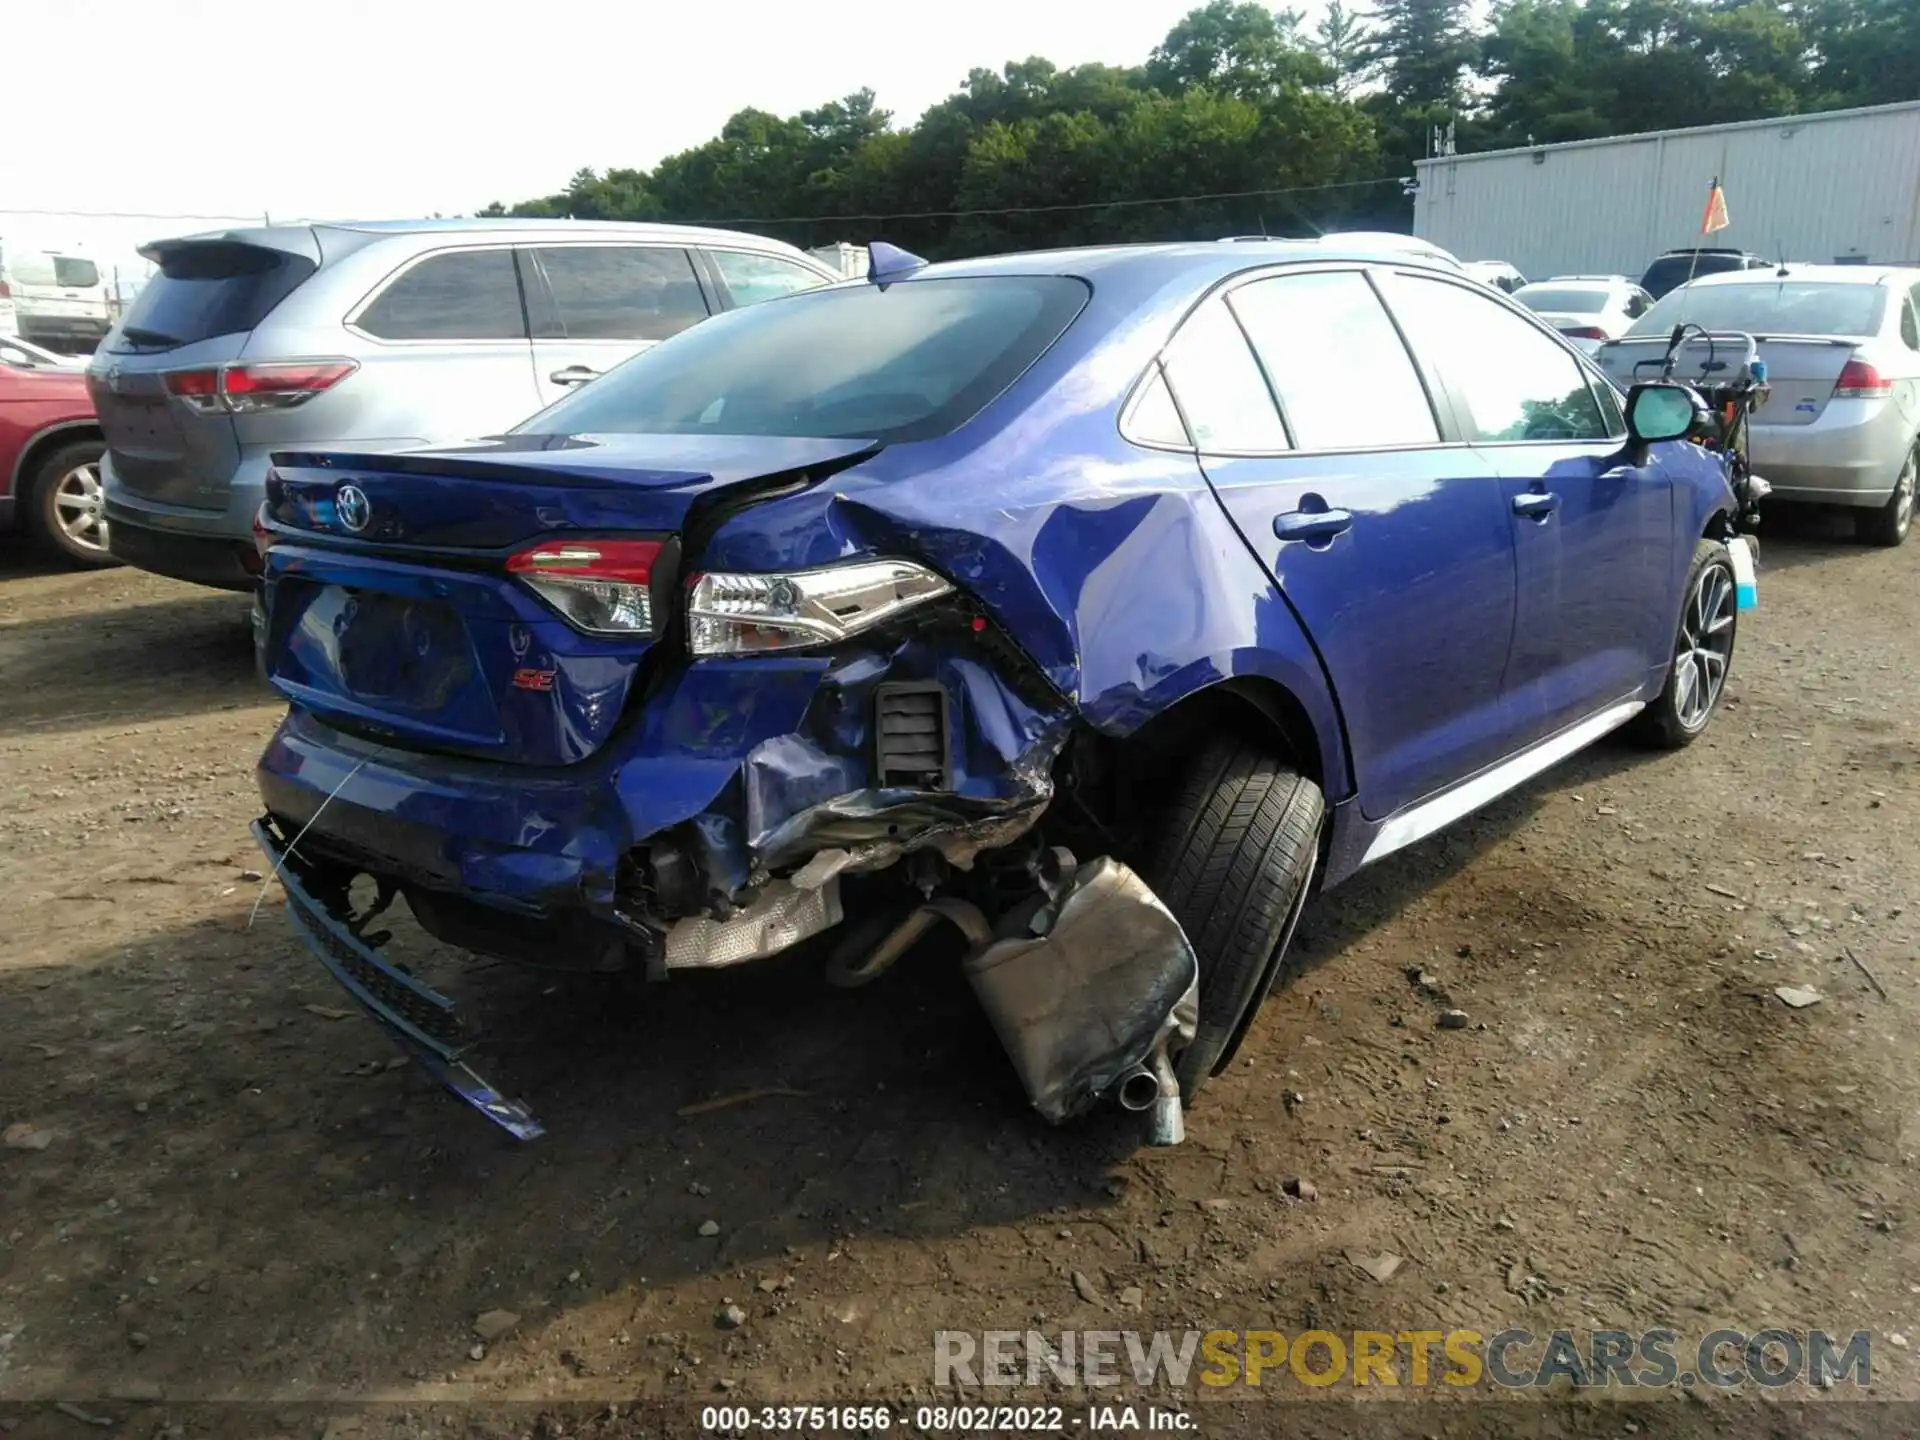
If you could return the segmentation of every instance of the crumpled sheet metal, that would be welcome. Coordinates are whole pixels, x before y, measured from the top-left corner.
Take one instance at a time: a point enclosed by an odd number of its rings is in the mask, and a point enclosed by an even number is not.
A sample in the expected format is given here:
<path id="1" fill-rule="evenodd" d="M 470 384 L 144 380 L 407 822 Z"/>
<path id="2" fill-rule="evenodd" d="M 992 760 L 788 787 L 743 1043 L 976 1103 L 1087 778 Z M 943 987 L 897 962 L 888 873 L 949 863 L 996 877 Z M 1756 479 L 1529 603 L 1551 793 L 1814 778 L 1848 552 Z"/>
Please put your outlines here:
<path id="1" fill-rule="evenodd" d="M 1050 1123 L 1061 1123 L 1089 1109 L 1137 1067 L 1150 1066 L 1162 1045 L 1176 1049 L 1194 1038 L 1198 1015 L 1198 962 L 1178 921 L 1133 871 L 1108 856 L 1079 865 L 1053 908 L 1046 933 L 1002 939 L 967 961 L 964 968 L 1037 1111 Z"/>
<path id="2" fill-rule="evenodd" d="M 758 876 L 809 863 L 822 851 L 834 852 L 825 871 L 808 868 L 813 884 L 832 874 L 880 870 L 916 850 L 933 849 L 958 869 L 969 869 L 980 853 L 1010 844 L 1037 822 L 1052 797 L 1051 767 L 1068 735 L 1071 713 L 1064 700 L 1051 709 L 1036 708 L 984 661 L 960 652 L 953 642 L 914 637 L 888 649 L 838 651 L 795 730 L 763 739 L 747 753 L 736 780 L 692 826 L 713 886 L 739 898 Z M 948 694 L 949 770 L 946 786 L 938 791 L 880 787 L 874 765 L 874 697 L 879 684 L 903 680 L 936 680 Z"/>

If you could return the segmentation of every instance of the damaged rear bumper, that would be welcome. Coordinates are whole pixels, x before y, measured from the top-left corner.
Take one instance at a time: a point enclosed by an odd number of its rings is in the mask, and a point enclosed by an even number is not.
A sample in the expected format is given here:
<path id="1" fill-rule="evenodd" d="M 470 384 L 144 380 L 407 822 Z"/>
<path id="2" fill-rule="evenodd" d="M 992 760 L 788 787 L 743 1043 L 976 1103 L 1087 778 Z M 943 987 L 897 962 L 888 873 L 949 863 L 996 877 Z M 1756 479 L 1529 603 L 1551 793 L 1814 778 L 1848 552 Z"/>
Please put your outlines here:
<path id="1" fill-rule="evenodd" d="M 563 951 L 571 968 L 705 966 L 772 953 L 839 918 L 827 886 L 840 875 L 876 871 L 923 850 L 964 871 L 981 852 L 1007 845 L 1035 824 L 1051 796 L 1050 767 L 1068 733 L 1070 706 L 1027 674 L 1013 678 L 964 623 L 955 635 L 918 632 L 887 645 L 850 646 L 831 655 L 699 661 L 662 677 L 630 723 L 600 752 L 572 767 L 539 769 L 405 751 L 342 730 L 295 706 L 262 757 L 257 777 L 268 810 L 289 836 L 311 825 L 303 850 L 397 884 L 427 929 L 449 943 L 535 964 L 552 964 Z M 899 725 L 929 738 L 913 771 L 900 770 Z M 759 926 L 768 943 L 746 943 L 758 917 L 783 908 L 794 922 Z M 809 895 L 775 894 L 784 882 Z"/>
<path id="2" fill-rule="evenodd" d="M 537 1139 L 544 1130 L 524 1104 L 507 1098 L 476 1073 L 466 1061 L 471 1044 L 461 1029 L 451 1001 L 383 957 L 368 943 L 338 900 L 324 900 L 310 887 L 310 871 L 268 822 L 256 821 L 251 829 L 284 889 L 287 911 L 295 933 L 354 1001 L 405 1052 L 457 1096 L 520 1140 Z"/>

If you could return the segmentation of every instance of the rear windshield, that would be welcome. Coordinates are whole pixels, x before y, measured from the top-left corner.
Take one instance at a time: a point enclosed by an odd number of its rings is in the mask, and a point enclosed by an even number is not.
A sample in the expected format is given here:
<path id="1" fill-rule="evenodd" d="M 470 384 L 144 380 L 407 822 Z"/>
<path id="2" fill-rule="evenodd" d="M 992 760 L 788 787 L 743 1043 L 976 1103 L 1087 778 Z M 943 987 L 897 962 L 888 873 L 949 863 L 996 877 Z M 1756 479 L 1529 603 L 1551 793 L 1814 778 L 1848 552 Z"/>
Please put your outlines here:
<path id="1" fill-rule="evenodd" d="M 1774 281 L 1755 283 L 1684 286 L 1667 294 L 1630 327 L 1629 337 L 1665 335 L 1682 321 L 1716 331 L 1732 330 L 1762 335 L 1793 335 L 1867 337 L 1879 333 L 1886 298 L 1879 284 L 1857 283 Z"/>
<path id="2" fill-rule="evenodd" d="M 133 353 L 172 349 L 218 336 L 249 331 L 317 269 L 311 260 L 264 247 L 226 242 L 198 242 L 164 248 L 157 273 L 145 284 L 127 312 L 113 350 Z"/>
<path id="3" fill-rule="evenodd" d="M 100 275 L 95 263 L 89 259 L 61 256 L 54 259 L 55 285 L 66 288 L 90 288 L 100 284 Z"/>
<path id="4" fill-rule="evenodd" d="M 528 433 L 773 435 L 905 442 L 942 436 L 963 424 L 1025 371 L 1070 325 L 1090 296 L 1084 281 L 1060 276 L 989 276 L 856 285 L 801 293 L 726 313 L 644 352 L 515 428 Z"/>
<path id="5" fill-rule="evenodd" d="M 1527 286 L 1514 293 L 1514 298 L 1533 310 L 1539 312 L 1594 314 L 1604 310 L 1608 297 L 1607 291 L 1592 289 Z"/>

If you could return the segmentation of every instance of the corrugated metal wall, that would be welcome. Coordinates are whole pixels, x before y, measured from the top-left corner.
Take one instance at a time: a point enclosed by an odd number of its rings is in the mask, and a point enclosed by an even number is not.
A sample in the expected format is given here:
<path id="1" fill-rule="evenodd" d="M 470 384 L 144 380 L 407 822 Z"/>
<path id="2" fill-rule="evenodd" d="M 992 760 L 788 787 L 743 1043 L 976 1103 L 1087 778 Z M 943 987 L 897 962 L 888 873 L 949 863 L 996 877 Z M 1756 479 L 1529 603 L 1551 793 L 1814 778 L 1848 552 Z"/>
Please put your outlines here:
<path id="1" fill-rule="evenodd" d="M 1694 244 L 1731 246 L 1812 263 L 1859 255 L 1874 261 L 1920 261 L 1920 103 L 1419 162 L 1414 232 L 1465 259 L 1506 259 L 1531 278 L 1573 273 L 1620 273 L 1637 277 L 1658 252 Z M 1726 193 L 1732 225 L 1703 242 L 1698 233 L 1711 179 L 1718 174 Z"/>

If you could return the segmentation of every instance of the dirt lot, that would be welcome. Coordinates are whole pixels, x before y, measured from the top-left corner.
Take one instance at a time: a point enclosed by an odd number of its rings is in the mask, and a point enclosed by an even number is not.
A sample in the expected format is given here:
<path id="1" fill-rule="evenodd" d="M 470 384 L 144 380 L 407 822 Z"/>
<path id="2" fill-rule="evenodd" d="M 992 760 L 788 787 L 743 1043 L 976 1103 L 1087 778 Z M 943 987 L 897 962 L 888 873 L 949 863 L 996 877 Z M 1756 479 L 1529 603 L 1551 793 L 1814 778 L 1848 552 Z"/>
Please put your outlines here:
<path id="1" fill-rule="evenodd" d="M 516 1146 L 404 1065 L 291 940 L 276 897 L 254 881 L 252 764 L 279 711 L 252 676 L 243 601 L 131 574 L 46 571 L 17 547 L 0 554 L 0 1121 L 30 1127 L 0 1151 L 0 1430 L 84 1436 L 89 1416 L 133 1433 L 347 1434 L 339 1401 L 382 1399 L 357 1432 L 615 1433 L 607 1402 L 679 1401 L 648 1423 L 692 1425 L 690 1402 L 929 1398 L 934 1330 L 1619 1328 L 1872 1330 L 1874 1397 L 1920 1399 L 1916 1144 L 1920 831 L 1919 553 L 1864 551 L 1816 524 L 1768 540 L 1759 613 L 1744 623 L 1729 708 L 1691 751 L 1654 758 L 1610 743 L 1317 903 L 1303 926 L 1313 969 L 1269 1005 L 1233 1071 L 1210 1088 L 1180 1149 L 1147 1153 L 1123 1116 L 1055 1133 L 1031 1118 L 986 1025 L 951 967 L 926 963 L 853 995 L 826 989 L 808 958 L 634 992 L 467 965 L 446 983 L 484 1022 L 497 1079 L 535 1102 L 550 1138 Z M 1819 1419 L 1854 1433 L 1914 1433 L 1916 1411 L 1851 1403 L 1857 1389 L 1755 1411 L 1737 1396 L 1355 1407 L 1346 1381 L 1284 1415 L 1291 1433 L 1349 1433 L 1392 1412 L 1423 1434 L 1801 1433 Z M 1196 1386 L 1156 1397 L 1192 1409 L 1206 1433 L 1273 1433 L 1271 1399 L 1221 1401 Z M 501 1309 L 518 1323 L 483 1345 L 475 1317 Z M 1391 1252 L 1404 1264 L 1382 1284 L 1353 1263 Z M 1796 1011 L 1772 993 L 1793 983 L 1825 997 Z M 1446 1004 L 1470 1016 L 1466 1029 L 1437 1028 Z"/>

